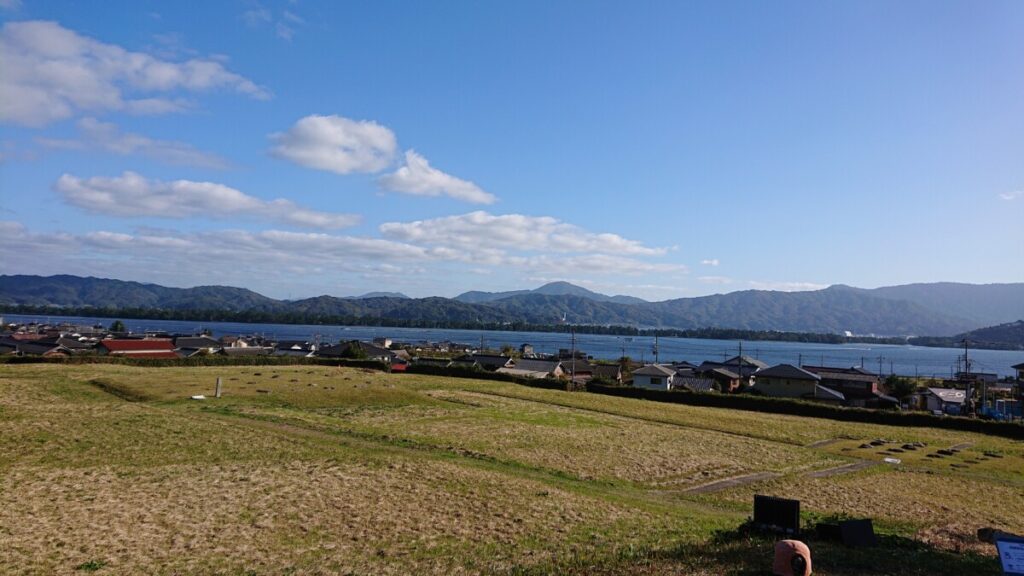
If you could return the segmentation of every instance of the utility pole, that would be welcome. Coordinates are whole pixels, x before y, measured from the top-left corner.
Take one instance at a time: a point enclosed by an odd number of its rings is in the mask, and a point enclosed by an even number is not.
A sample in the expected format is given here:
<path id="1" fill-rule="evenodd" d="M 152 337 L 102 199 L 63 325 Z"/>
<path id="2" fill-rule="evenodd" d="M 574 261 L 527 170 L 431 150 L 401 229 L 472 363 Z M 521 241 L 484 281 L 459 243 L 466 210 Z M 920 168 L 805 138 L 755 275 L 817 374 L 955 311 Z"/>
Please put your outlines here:
<path id="1" fill-rule="evenodd" d="M 659 364 L 659 354 L 658 335 L 656 331 L 655 336 L 655 340 L 653 350 L 653 352 L 655 356 L 655 364 Z"/>
<path id="2" fill-rule="evenodd" d="M 893 362 L 893 360 L 890 360 L 890 375 L 894 375 Z"/>
<path id="3" fill-rule="evenodd" d="M 883 366 L 882 361 L 883 363 L 883 358 L 880 354 L 878 357 L 878 374 L 880 377 L 883 373 Z"/>
<path id="4" fill-rule="evenodd" d="M 801 367 L 802 369 L 802 354 L 801 352 L 798 356 L 798 367 Z"/>
<path id="5" fill-rule="evenodd" d="M 570 327 L 571 335 L 571 382 L 570 389 L 575 383 L 576 350 L 575 331 L 574 327 Z"/>
<path id="6" fill-rule="evenodd" d="M 964 372 L 968 375 L 970 375 L 970 362 L 968 358 L 968 349 L 969 341 L 966 339 L 963 340 L 964 348 Z"/>

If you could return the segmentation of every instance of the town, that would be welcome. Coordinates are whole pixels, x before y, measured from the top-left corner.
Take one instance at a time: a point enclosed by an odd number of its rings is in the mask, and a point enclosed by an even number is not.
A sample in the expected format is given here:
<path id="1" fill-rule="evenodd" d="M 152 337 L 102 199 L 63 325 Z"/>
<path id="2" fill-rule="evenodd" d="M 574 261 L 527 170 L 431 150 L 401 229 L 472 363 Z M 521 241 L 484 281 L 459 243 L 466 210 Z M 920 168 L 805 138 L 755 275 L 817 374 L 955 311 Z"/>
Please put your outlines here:
<path id="1" fill-rule="evenodd" d="M 110 326 L 61 323 L 5 323 L 0 334 L 0 357 L 11 356 L 51 358 L 93 356 L 129 359 L 172 360 L 212 356 L 232 358 L 259 357 L 364 360 L 379 363 L 383 369 L 397 373 L 429 366 L 434 372 L 491 373 L 507 376 L 511 380 L 550 380 L 563 382 L 571 389 L 601 386 L 696 393 L 743 394 L 806 401 L 845 407 L 885 410 L 922 411 L 938 416 L 964 416 L 1003 421 L 1021 421 L 1024 402 L 1024 362 L 1011 366 L 1017 376 L 1000 379 L 997 374 L 971 371 L 969 359 L 951 378 L 918 378 L 880 374 L 859 366 L 796 365 L 784 363 L 771 365 L 744 354 L 718 360 L 638 362 L 625 356 L 615 359 L 597 359 L 580 350 L 562 349 L 556 354 L 538 353 L 529 343 L 492 350 L 480 345 L 450 342 L 399 342 L 382 336 L 369 341 L 352 340 L 330 343 L 311 340 L 276 340 L 257 335 L 213 337 L 209 334 L 129 333 L 118 320 Z"/>

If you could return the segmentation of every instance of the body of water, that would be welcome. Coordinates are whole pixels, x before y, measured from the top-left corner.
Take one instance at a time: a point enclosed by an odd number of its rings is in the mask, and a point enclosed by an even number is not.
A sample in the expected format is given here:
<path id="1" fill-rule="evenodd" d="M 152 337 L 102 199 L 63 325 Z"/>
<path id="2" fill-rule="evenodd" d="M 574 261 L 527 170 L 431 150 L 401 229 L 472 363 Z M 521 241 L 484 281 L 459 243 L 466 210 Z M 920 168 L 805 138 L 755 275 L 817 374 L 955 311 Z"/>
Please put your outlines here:
<path id="1" fill-rule="evenodd" d="M 570 334 L 555 333 L 350 326 L 269 324 L 121 319 L 131 332 L 159 331 L 191 334 L 207 328 L 214 336 L 259 334 L 278 340 L 312 340 L 318 337 L 323 343 L 335 343 L 342 340 L 370 340 L 375 337 L 387 337 L 400 342 L 436 342 L 447 341 L 497 349 L 509 345 L 517 348 L 524 343 L 532 344 L 538 353 L 554 353 L 572 346 Z M 743 353 L 772 365 L 780 363 L 840 366 L 863 366 L 872 371 L 890 374 L 948 377 L 957 370 L 958 359 L 963 353 L 962 349 L 851 343 L 841 345 L 786 342 L 753 341 L 742 344 Z M 685 360 L 697 364 L 704 360 L 720 360 L 737 354 L 742 343 L 737 341 L 679 338 L 658 338 L 658 360 L 664 362 Z M 639 360 L 654 361 L 654 338 L 577 334 L 576 348 L 598 359 L 614 359 L 624 355 Z M 973 372 L 989 372 L 1004 376 L 1013 376 L 1011 366 L 1024 362 L 1024 351 L 969 350 Z M 5 315 L 4 320 L 10 322 L 38 322 L 111 325 L 113 318 L 27 315 Z"/>

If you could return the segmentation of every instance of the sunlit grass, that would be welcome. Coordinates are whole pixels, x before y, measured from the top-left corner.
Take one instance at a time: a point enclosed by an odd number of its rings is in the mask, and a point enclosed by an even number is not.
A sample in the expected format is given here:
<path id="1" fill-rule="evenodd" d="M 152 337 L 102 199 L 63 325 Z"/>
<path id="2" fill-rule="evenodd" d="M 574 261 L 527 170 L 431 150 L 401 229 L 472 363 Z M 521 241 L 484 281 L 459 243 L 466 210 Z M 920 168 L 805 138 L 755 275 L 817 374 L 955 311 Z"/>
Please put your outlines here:
<path id="1" fill-rule="evenodd" d="M 0 366 L 0 541 L 0 566 L 10 573 L 63 573 L 86 565 L 101 573 L 550 573 L 720 574 L 753 570 L 769 541 L 745 536 L 726 542 L 715 532 L 734 530 L 747 515 L 754 492 L 797 497 L 807 513 L 869 515 L 918 566 L 904 570 L 892 549 L 846 552 L 827 544 L 815 574 L 859 574 L 853 567 L 870 562 L 909 574 L 999 573 L 994 559 L 937 551 L 983 525 L 1024 532 L 1024 473 L 1020 443 L 968 433 L 856 424 L 535 389 L 499 382 L 393 374 L 319 366 L 171 368 L 149 369 L 109 365 Z M 901 457 L 904 464 L 823 478 L 808 478 L 807 473 L 862 459 L 881 460 L 883 452 Z M 779 478 L 699 496 L 685 490 L 718 479 L 768 471 Z M 920 451 L 884 452 L 898 444 L 860 449 L 865 441 L 877 438 L 929 444 Z M 926 456 L 935 450 L 966 442 L 975 446 L 941 459 Z M 222 378 L 224 398 L 212 399 L 217 376 Z M 812 441 L 843 439 L 819 448 L 806 448 Z"/>

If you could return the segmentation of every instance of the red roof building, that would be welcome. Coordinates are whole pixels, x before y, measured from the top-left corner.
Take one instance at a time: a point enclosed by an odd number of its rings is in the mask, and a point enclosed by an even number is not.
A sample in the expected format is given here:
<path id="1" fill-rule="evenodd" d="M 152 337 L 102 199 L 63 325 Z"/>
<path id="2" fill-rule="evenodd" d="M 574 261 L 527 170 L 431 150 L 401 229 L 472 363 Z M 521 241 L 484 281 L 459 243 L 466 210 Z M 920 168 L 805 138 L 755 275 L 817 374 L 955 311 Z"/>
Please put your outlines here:
<path id="1" fill-rule="evenodd" d="M 178 355 L 174 351 L 174 345 L 170 339 L 156 338 L 147 338 L 145 339 L 107 339 L 100 342 L 97 349 L 100 354 L 105 354 L 136 358 L 178 359 Z"/>

